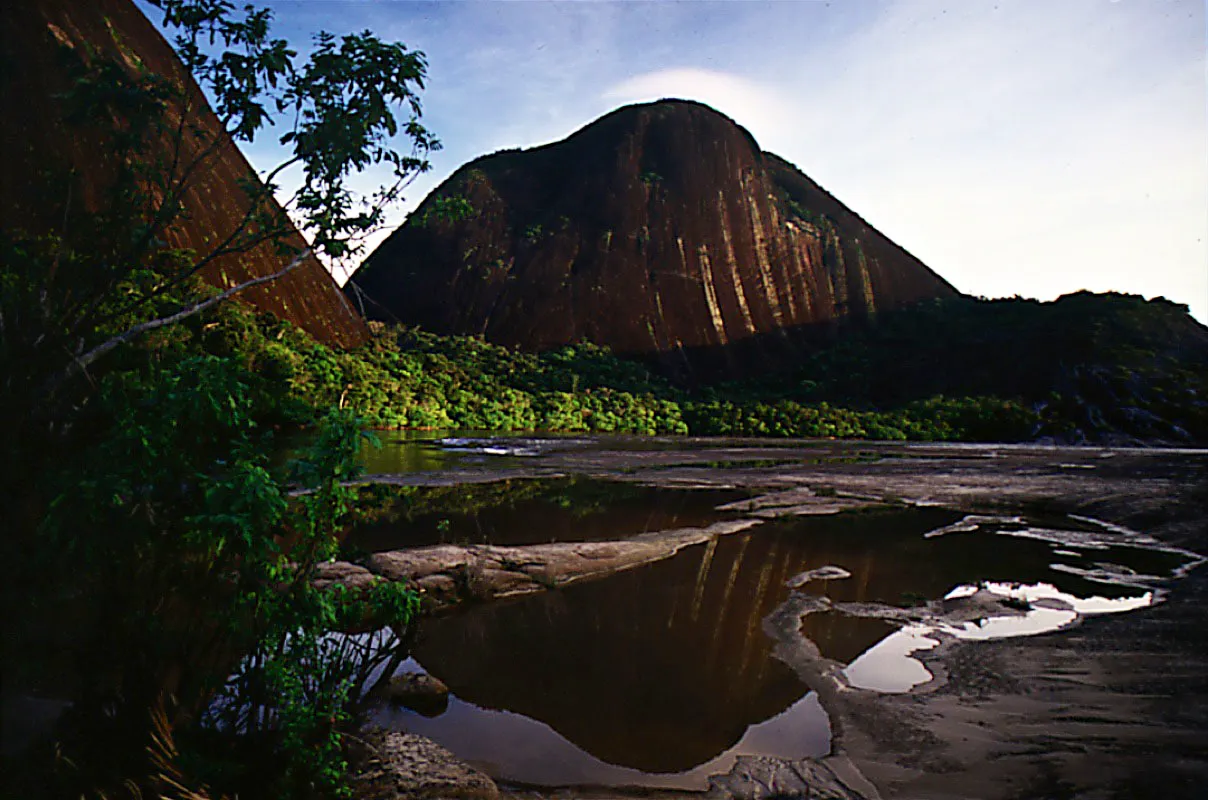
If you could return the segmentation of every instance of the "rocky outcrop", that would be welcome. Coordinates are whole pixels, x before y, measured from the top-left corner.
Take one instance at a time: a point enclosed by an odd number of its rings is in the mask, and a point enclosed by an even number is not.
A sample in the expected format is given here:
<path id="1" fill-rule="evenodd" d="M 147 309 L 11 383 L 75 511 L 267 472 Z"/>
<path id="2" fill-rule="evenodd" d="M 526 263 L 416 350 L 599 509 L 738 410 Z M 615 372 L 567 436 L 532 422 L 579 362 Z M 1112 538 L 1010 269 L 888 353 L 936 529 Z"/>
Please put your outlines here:
<path id="1" fill-rule="evenodd" d="M 737 373 L 777 365 L 798 352 L 798 335 L 841 320 L 869 320 L 879 312 L 923 299 L 956 295 L 949 284 L 861 219 L 789 163 L 763 151 L 745 129 L 709 107 L 686 101 L 664 101 L 620 108 L 558 143 L 528 150 L 500 152 L 466 164 L 436 190 L 354 275 L 351 293 L 363 292 L 364 311 L 443 333 L 480 334 L 493 342 L 539 351 L 586 339 L 624 354 L 651 356 L 673 373 Z"/>
<path id="2" fill-rule="evenodd" d="M 337 584 L 360 589 L 382 579 L 410 584 L 422 593 L 428 610 L 437 610 L 468 600 L 483 600 L 535 593 L 583 579 L 600 577 L 670 557 L 685 548 L 708 541 L 715 536 L 737 532 L 760 524 L 756 519 L 722 521 L 703 528 L 687 528 L 642 534 L 623 540 L 603 542 L 569 542 L 513 547 L 486 545 L 441 545 L 376 553 L 362 566 L 340 561 L 319 565 L 316 585 L 324 587 Z"/>
<path id="3" fill-rule="evenodd" d="M 778 798 L 807 798 L 811 800 L 872 800 L 880 797 L 875 788 L 843 758 L 830 758 L 822 760 L 805 759 L 796 761 L 764 757 L 740 756 L 738 762 L 729 773 L 711 778 L 707 800 L 774 800 Z"/>
<path id="4" fill-rule="evenodd" d="M 500 796 L 498 788 L 489 777 L 452 755 L 448 750 L 423 737 L 412 734 L 375 728 L 367 731 L 351 741 L 352 771 L 350 787 L 357 800 L 435 800 L 439 798 L 457 798 L 461 800 L 495 800 Z"/>
<path id="5" fill-rule="evenodd" d="M 167 42 L 131 0 L 13 0 L 0 5 L 0 77 L 5 108 L 0 115 L 0 152 L 4 162 L 0 193 L 0 218 L 5 228 L 38 236 L 64 234 L 65 211 L 103 212 L 115 159 L 111 136 L 96 127 L 68 123 L 60 96 L 73 84 L 63 50 L 85 59 L 108 58 L 132 72 L 146 70 L 182 88 L 190 103 L 189 118 L 197 130 L 185 130 L 179 150 L 184 164 L 197 159 L 195 178 L 181 199 L 182 212 L 178 222 L 164 232 L 162 248 L 190 249 L 203 256 L 238 229 L 250 206 L 241 182 L 259 180 Z M 311 257 L 297 269 L 270 284 L 250 289 L 239 296 L 244 302 L 299 325 L 325 344 L 352 346 L 366 339 L 366 328 L 323 265 Z M 267 241 L 242 252 L 214 259 L 200 274 L 209 283 L 222 289 L 281 270 L 291 257 Z M 306 243 L 295 230 L 282 242 L 297 253 Z M 176 149 L 166 139 L 161 157 L 167 170 Z M 169 107 L 169 117 L 179 119 L 183 109 Z"/>
<path id="6" fill-rule="evenodd" d="M 385 686 L 385 695 L 392 704 L 400 705 L 430 717 L 439 715 L 448 708 L 449 687 L 438 679 L 426 673 L 404 672 L 391 677 Z"/>

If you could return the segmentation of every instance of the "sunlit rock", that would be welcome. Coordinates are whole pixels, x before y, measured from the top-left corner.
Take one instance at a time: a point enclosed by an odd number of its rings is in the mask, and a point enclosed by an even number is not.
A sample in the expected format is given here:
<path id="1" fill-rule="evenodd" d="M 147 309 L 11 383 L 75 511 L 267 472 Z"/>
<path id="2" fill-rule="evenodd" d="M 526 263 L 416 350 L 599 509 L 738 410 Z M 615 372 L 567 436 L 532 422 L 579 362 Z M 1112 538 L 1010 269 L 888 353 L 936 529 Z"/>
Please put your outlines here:
<path id="1" fill-rule="evenodd" d="M 346 288 L 369 315 L 400 320 L 439 333 L 479 334 L 496 343 L 541 351 L 584 340 L 656 360 L 666 370 L 680 375 L 737 374 L 782 365 L 800 351 L 796 335 L 842 320 L 871 320 L 877 313 L 923 299 L 953 296 L 957 291 L 918 260 L 877 231 L 789 163 L 764 151 L 738 123 L 700 103 L 667 100 L 618 109 L 558 143 L 522 151 L 504 151 L 467 163 L 436 190 L 368 260 Z"/>

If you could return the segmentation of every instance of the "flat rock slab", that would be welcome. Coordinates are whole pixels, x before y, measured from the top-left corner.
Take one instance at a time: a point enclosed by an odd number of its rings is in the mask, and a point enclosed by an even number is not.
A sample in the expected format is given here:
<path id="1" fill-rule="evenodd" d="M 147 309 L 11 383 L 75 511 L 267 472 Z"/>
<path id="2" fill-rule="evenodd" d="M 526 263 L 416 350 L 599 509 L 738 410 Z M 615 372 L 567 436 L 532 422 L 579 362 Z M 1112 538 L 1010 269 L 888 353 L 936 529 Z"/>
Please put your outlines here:
<path id="1" fill-rule="evenodd" d="M 343 583 L 354 586 L 381 579 L 411 583 L 426 597 L 429 609 L 437 609 L 466 599 L 485 600 L 536 592 L 582 579 L 599 577 L 667 558 L 690 546 L 703 543 L 716 536 L 737 532 L 761 524 L 756 518 L 718 522 L 704 528 L 687 528 L 638 535 L 628 539 L 605 542 L 571 542 L 512 547 L 485 545 L 440 545 L 377 553 L 370 557 L 364 567 L 343 562 L 322 565 L 318 580 L 323 584 Z"/>
<path id="2" fill-rule="evenodd" d="M 349 588 L 356 589 L 365 589 L 380 579 L 362 566 L 348 562 L 337 561 L 317 565 L 317 575 L 313 585 L 319 588 L 327 588 L 335 584 L 341 584 Z"/>
<path id="3" fill-rule="evenodd" d="M 414 734 L 374 728 L 364 731 L 352 748 L 353 764 L 351 786 L 355 800 L 437 800 L 441 798 L 456 798 L 460 800 L 497 800 L 500 790 L 489 777 L 457 758 L 444 748 L 428 739 Z"/>
<path id="4" fill-rule="evenodd" d="M 800 632 L 802 615 L 830 610 L 902 623 L 935 622 L 1011 614 L 998 598 L 971 596 L 904 609 L 875 604 L 831 604 L 799 592 L 763 622 L 763 631 L 777 642 L 775 654 L 816 692 L 834 725 L 833 753 L 823 762 L 852 796 L 910 799 L 1053 797 L 1157 797 L 1199 800 L 1208 781 L 1204 733 L 1208 728 L 1208 656 L 1201 634 L 1208 601 L 1208 570 L 1185 568 L 1164 601 L 1130 614 L 1096 616 L 1060 635 L 1029 636 L 986 642 L 950 640 L 917 655 L 935 679 L 898 695 L 846 688 L 839 665 L 827 661 Z M 970 530 L 978 517 L 1071 515 L 1090 523 L 1087 535 L 1108 545 L 1150 542 L 1208 553 L 1208 526 L 1203 513 L 1208 460 L 1204 452 L 1022 446 L 962 446 L 824 442 L 752 447 L 742 460 L 800 457 L 800 465 L 740 465 L 730 449 L 646 451 L 622 449 L 553 454 L 540 460 L 545 470 L 663 486 L 688 483 L 756 489 L 781 496 L 769 502 L 742 500 L 731 511 L 746 515 L 838 501 L 875 499 L 918 506 L 946 506 L 970 514 L 962 525 L 933 535 Z M 783 761 L 749 761 L 713 786 L 711 798 L 842 797 Z M 523 800 L 599 800 L 622 797 L 667 800 L 691 795 L 647 789 L 510 787 L 508 796 Z M 457 569 L 418 579 L 420 586 L 457 591 Z M 544 580 L 550 562 L 508 568 Z M 461 473 L 421 478 L 426 484 L 462 482 Z M 497 480 L 508 476 L 497 470 L 482 470 L 474 480 Z M 865 451 L 886 456 L 875 462 L 845 458 Z M 584 553 L 574 563 L 609 562 L 616 554 L 593 560 Z M 1070 544 L 1065 530 L 1058 545 Z"/>
<path id="5" fill-rule="evenodd" d="M 849 571 L 840 567 L 832 565 L 827 565 L 800 573 L 789 579 L 785 585 L 790 588 L 799 588 L 813 581 L 845 580 L 853 577 Z"/>
<path id="6" fill-rule="evenodd" d="M 741 756 L 728 774 L 710 777 L 709 800 L 767 800 L 785 798 L 809 798 L 813 800 L 872 800 L 880 797 L 875 789 L 857 774 L 839 775 L 845 770 L 834 770 L 823 761 L 807 759 L 797 761 L 775 758 L 751 756 Z"/>

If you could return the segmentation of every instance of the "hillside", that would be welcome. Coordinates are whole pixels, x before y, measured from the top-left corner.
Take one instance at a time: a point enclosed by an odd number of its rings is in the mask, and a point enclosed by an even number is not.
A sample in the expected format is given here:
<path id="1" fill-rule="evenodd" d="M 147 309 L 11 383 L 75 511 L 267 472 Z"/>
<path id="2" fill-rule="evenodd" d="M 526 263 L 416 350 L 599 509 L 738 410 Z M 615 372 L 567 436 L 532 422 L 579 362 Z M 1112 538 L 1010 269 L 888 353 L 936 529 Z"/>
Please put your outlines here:
<path id="1" fill-rule="evenodd" d="M 744 375 L 791 364 L 810 335 L 837 322 L 867 320 L 881 312 L 926 299 L 957 295 L 953 287 L 857 216 L 792 165 L 761 150 L 751 135 L 729 118 L 702 104 L 671 100 L 619 108 L 560 142 L 528 150 L 499 152 L 466 164 L 430 195 L 401 228 L 373 253 L 346 288 L 370 317 L 400 321 L 438 333 L 483 335 L 490 342 L 538 352 L 586 340 L 622 354 L 652 358 L 664 372 L 679 376 Z"/>
<path id="2" fill-rule="evenodd" d="M 744 392 L 791 398 L 804 402 L 828 402 L 861 408 L 896 408 L 930 397 L 991 396 L 1014 399 L 1036 410 L 1047 423 L 1039 432 L 1066 441 L 1108 441 L 1122 437 L 1143 441 L 1208 442 L 1208 329 L 1189 315 L 1187 307 L 1159 298 L 1147 301 L 1138 296 L 1114 293 L 1098 294 L 1083 291 L 1045 303 L 1020 298 L 993 300 L 962 298 L 924 304 L 884 317 L 875 328 L 853 333 L 806 359 L 789 378 L 771 380 L 760 389 L 745 385 Z"/>

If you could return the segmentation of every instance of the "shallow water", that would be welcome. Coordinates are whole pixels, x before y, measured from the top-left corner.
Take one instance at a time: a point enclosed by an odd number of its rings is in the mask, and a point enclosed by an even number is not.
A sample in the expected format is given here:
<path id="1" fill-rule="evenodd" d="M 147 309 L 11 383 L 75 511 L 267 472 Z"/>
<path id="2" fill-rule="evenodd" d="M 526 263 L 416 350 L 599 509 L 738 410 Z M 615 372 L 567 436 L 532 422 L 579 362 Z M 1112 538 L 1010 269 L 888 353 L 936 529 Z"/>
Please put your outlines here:
<path id="1" fill-rule="evenodd" d="M 378 431 L 379 447 L 365 446 L 359 452 L 359 461 L 366 473 L 372 475 L 412 475 L 442 471 L 529 469 L 539 467 L 546 456 L 610 452 L 683 455 L 690 463 L 694 453 L 704 448 L 717 455 L 727 464 L 767 464 L 807 460 L 858 460 L 875 457 L 845 442 L 842 446 L 824 440 L 726 439 L 699 439 L 672 436 L 658 437 L 623 434 L 562 434 L 519 432 L 511 433 L 460 431 Z"/>
<path id="2" fill-rule="evenodd" d="M 602 448 L 650 451 L 691 449 L 691 444 L 681 439 L 617 435 L 602 437 L 583 434 L 566 434 L 519 432 L 484 432 L 460 430 L 433 430 L 429 431 L 379 431 L 376 435 L 379 445 L 362 447 L 357 457 L 366 473 L 400 475 L 447 470 L 482 469 L 509 469 L 529 467 L 546 455 Z"/>
<path id="3" fill-rule="evenodd" d="M 458 720 L 422 720 L 404 711 L 388 712 L 392 723 L 427 734 L 457 753 L 484 764 L 495 775 L 531 783 L 557 784 L 574 770 L 574 782 L 703 787 L 705 773 L 697 768 L 729 755 L 751 727 L 796 707 L 809 691 L 786 666 L 771 657 L 772 642 L 760 632 L 760 620 L 778 604 L 794 565 L 777 538 L 738 534 L 720 538 L 644 568 L 514 601 L 484 605 L 422 623 L 413 652 L 416 662 L 447 683 L 458 700 L 482 711 L 459 705 Z M 816 719 L 804 737 L 756 736 L 746 744 L 756 752 L 789 755 L 823 754 L 830 748 L 826 728 Z M 541 756 L 515 761 L 508 755 L 520 748 L 515 723 L 500 710 L 538 722 L 550 731 L 524 746 L 539 749 Z M 803 720 L 792 714 L 782 725 L 803 726 Z M 858 650 L 840 636 L 836 643 L 845 650 Z"/>
<path id="4" fill-rule="evenodd" d="M 401 708 L 379 708 L 378 721 L 429 736 L 497 777 L 538 785 L 587 784 L 705 788 L 707 774 L 725 771 L 739 753 L 799 758 L 829 752 L 829 723 L 815 695 L 773 653 L 775 644 L 761 624 L 793 592 L 827 598 L 835 604 L 878 604 L 903 608 L 981 587 L 1034 604 L 1025 614 L 944 627 L 898 624 L 834 610 L 805 615 L 800 630 L 826 658 L 845 665 L 849 683 L 882 691 L 904 691 L 931 678 L 924 665 L 910 655 L 934 646 L 939 635 L 978 638 L 1034 633 L 1067 624 L 1080 613 L 1099 613 L 1146 605 L 1155 598 L 1144 573 L 1167 578 L 1186 558 L 1136 547 L 1105 547 L 1086 536 L 1094 524 L 1071 522 L 1070 544 L 1051 520 L 986 518 L 961 526 L 962 514 L 938 508 L 899 508 L 774 521 L 685 550 L 673 558 L 606 578 L 512 601 L 476 606 L 422 623 L 413 651 L 412 669 L 425 669 L 448 684 L 454 696 L 446 713 L 430 719 Z M 1130 579 L 1123 584 L 1088 578 L 1092 565 L 1107 566 Z"/>
<path id="5" fill-rule="evenodd" d="M 436 544 L 488 544 L 512 546 L 558 542 L 616 540 L 642 533 L 708 525 L 736 514 L 716 510 L 720 506 L 751 495 L 745 490 L 703 490 L 650 487 L 632 483 L 581 478 L 515 479 L 468 486 L 408 488 L 379 519 L 357 525 L 344 540 L 347 546 L 355 550 L 374 552 Z"/>

